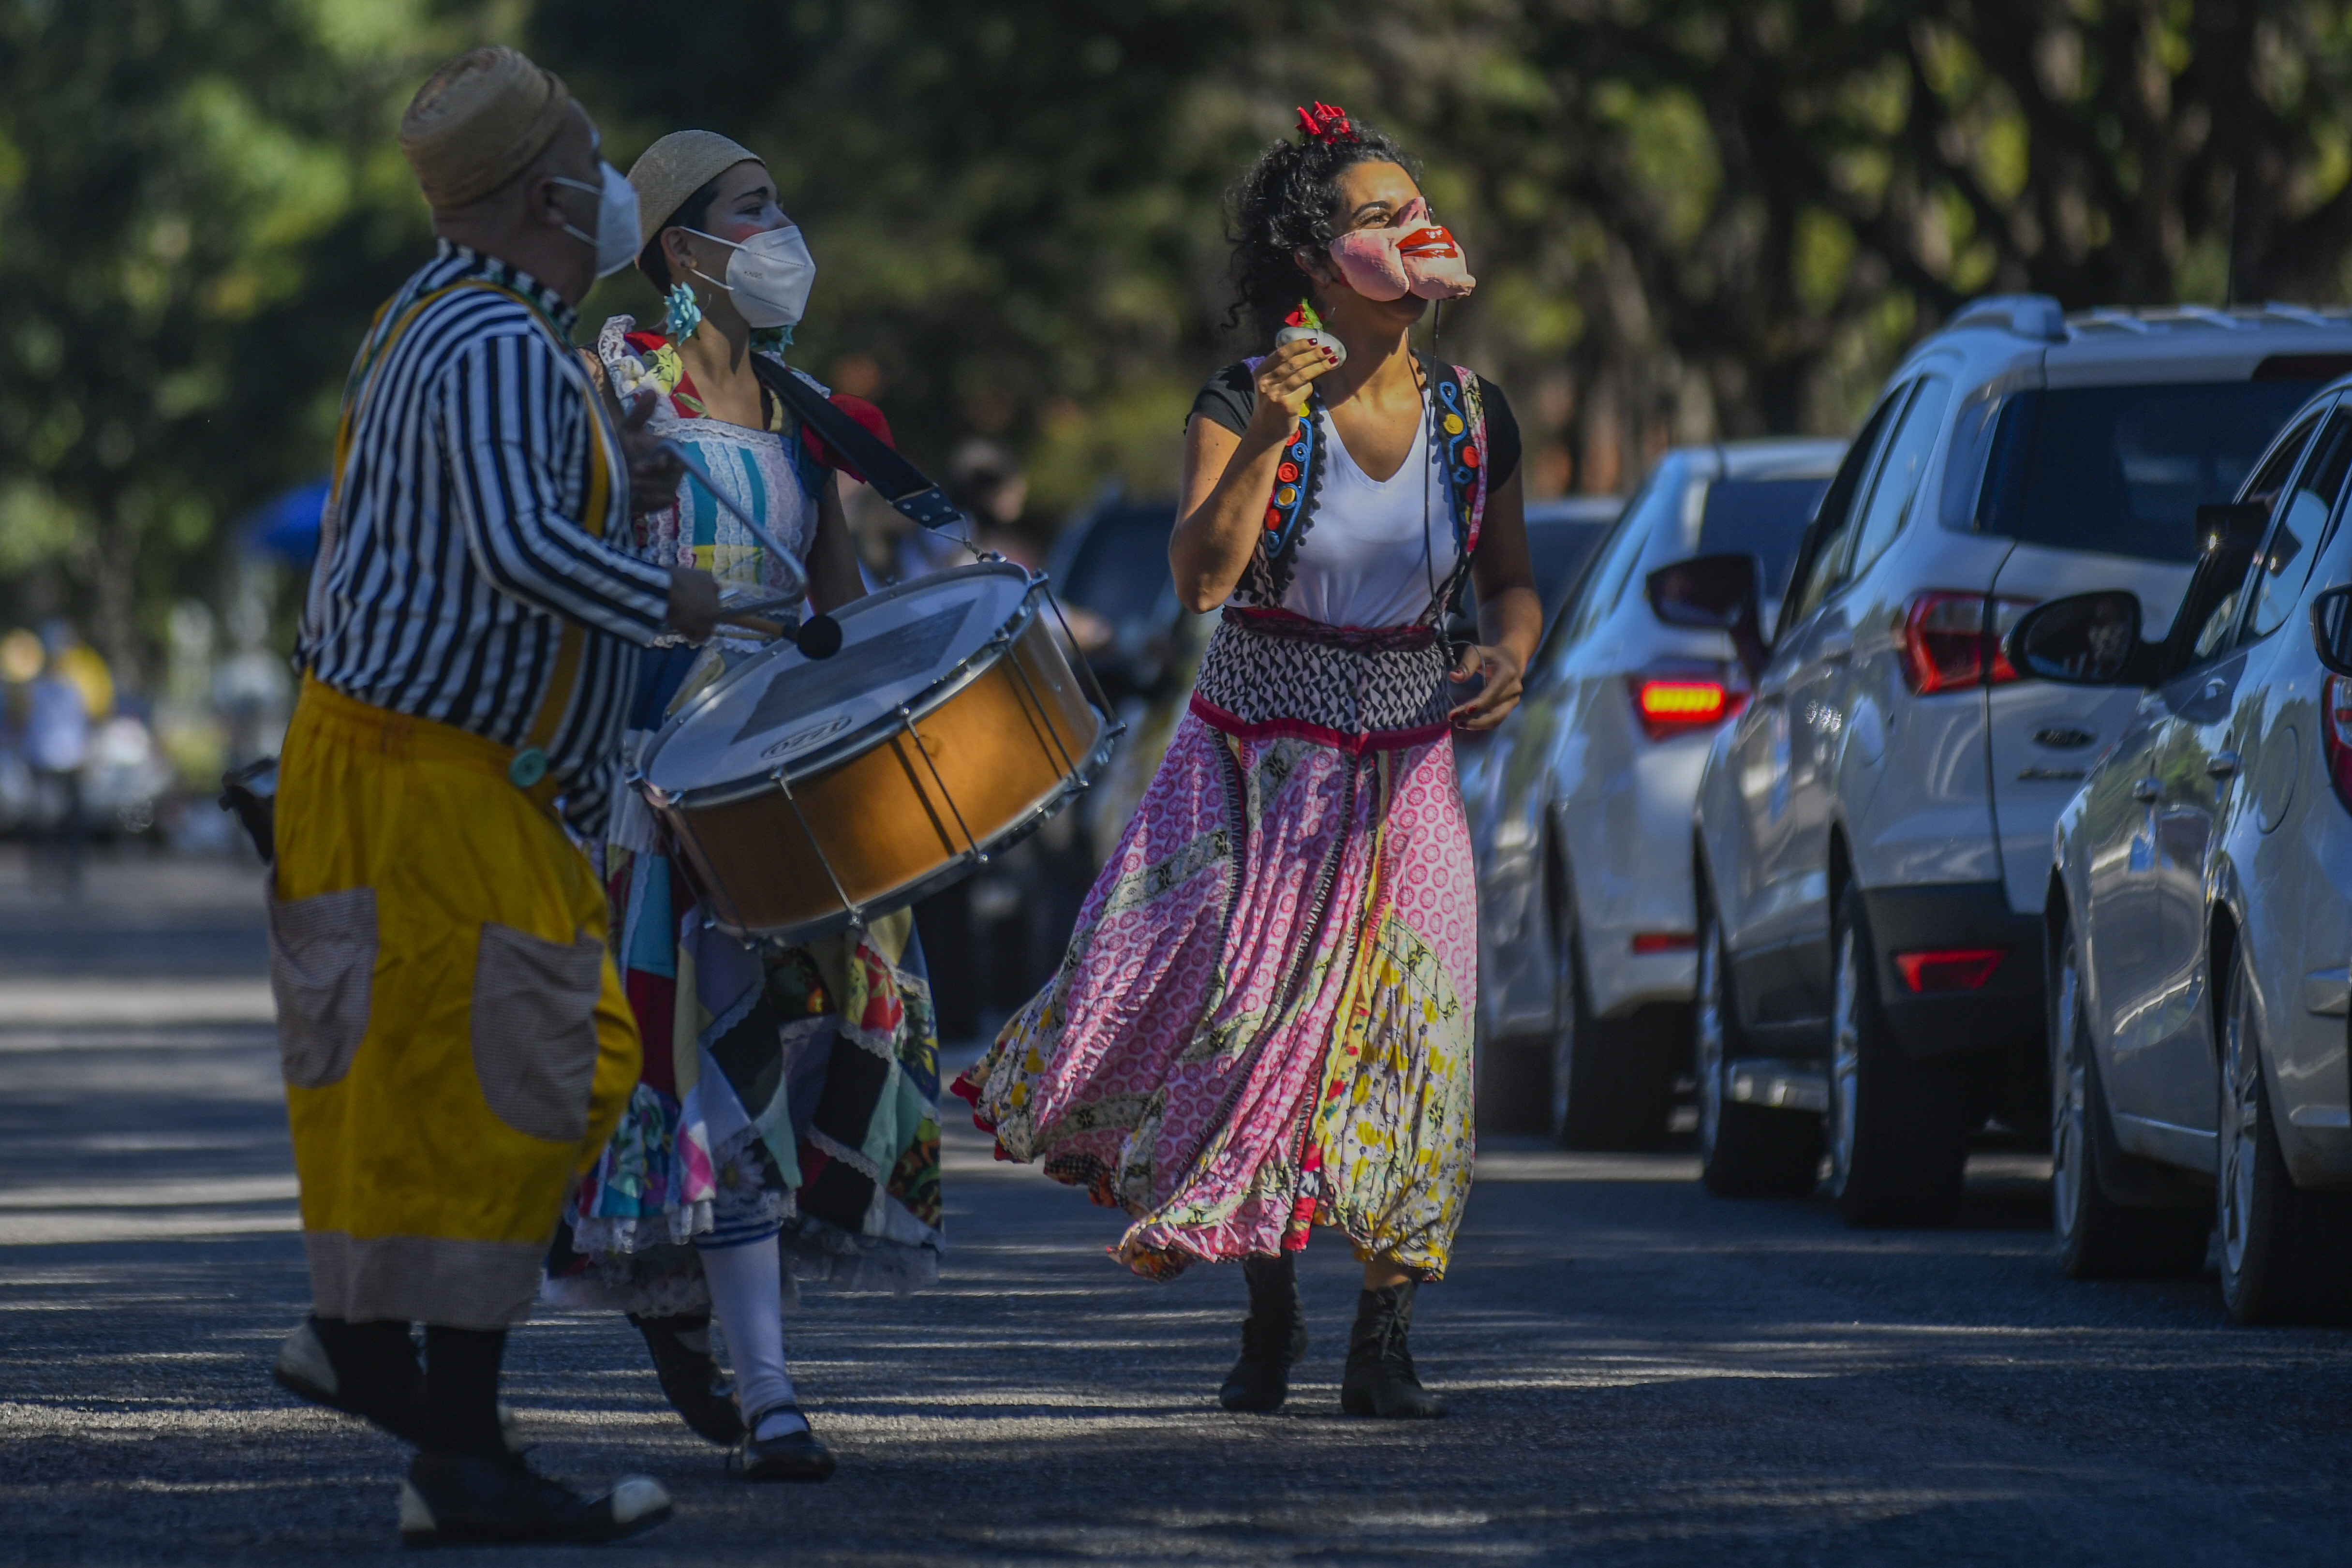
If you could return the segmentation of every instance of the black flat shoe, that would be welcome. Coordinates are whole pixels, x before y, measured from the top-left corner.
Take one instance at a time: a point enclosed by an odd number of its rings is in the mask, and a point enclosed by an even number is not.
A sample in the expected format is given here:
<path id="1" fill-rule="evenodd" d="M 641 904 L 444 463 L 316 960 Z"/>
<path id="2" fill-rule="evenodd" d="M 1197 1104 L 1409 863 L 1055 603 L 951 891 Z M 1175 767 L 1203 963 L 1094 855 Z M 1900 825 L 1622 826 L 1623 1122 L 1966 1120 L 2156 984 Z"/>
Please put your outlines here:
<path id="1" fill-rule="evenodd" d="M 674 1510 L 669 1496 L 658 1483 L 644 1476 L 624 1476 L 607 1494 L 588 1498 L 530 1470 L 521 1458 L 429 1451 L 418 1455 L 401 1490 L 398 1523 L 404 1546 L 417 1550 L 448 1545 L 548 1543 L 596 1544 L 631 1537 L 667 1521 Z"/>
<path id="2" fill-rule="evenodd" d="M 1418 1282 L 1411 1279 L 1360 1294 L 1359 1316 L 1352 1331 L 1341 1394 L 1342 1410 L 1345 1414 L 1385 1418 L 1438 1418 L 1446 1415 L 1446 1402 L 1421 1385 L 1406 1341 Z"/>
<path id="3" fill-rule="evenodd" d="M 1288 1368 L 1305 1356 L 1308 1342 L 1292 1255 L 1285 1253 L 1274 1258 L 1246 1258 L 1243 1268 L 1250 1294 L 1250 1310 L 1242 1325 L 1242 1353 L 1218 1393 L 1224 1409 L 1237 1413 L 1272 1413 L 1286 1401 Z"/>
<path id="4" fill-rule="evenodd" d="M 781 1410 L 802 1414 L 796 1405 L 782 1405 L 761 1411 L 746 1424 L 747 1429 L 740 1447 L 740 1473 L 746 1480 L 767 1481 L 824 1482 L 836 1469 L 836 1459 L 808 1427 L 765 1440 L 755 1436 L 765 1417 Z"/>
<path id="5" fill-rule="evenodd" d="M 729 1447 L 742 1440 L 745 1427 L 719 1368 L 708 1350 L 697 1351 L 683 1342 L 682 1333 L 709 1329 L 709 1316 L 644 1317 L 632 1313 L 629 1320 L 639 1329 L 652 1354 L 659 1384 L 671 1405 L 698 1435 L 717 1445 Z"/>

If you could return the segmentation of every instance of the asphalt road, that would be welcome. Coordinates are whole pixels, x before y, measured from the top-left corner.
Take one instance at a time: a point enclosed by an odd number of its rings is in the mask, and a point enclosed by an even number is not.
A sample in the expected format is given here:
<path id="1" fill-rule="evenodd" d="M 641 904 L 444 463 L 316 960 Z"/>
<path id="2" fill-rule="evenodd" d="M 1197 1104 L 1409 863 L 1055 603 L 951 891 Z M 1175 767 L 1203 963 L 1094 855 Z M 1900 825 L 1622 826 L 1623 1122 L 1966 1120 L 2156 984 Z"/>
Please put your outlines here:
<path id="1" fill-rule="evenodd" d="M 948 1169 L 952 1257 L 940 1289 L 910 1300 L 812 1296 L 789 1327 L 801 1391 L 843 1467 L 824 1488 L 750 1488 L 667 1413 L 629 1326 L 612 1316 L 550 1312 L 516 1336 L 508 1388 L 546 1468 L 576 1479 L 646 1468 L 673 1489 L 678 1518 L 612 1556 L 643 1563 L 2209 1563 L 2342 1561 L 2352 1514 L 2352 1341 L 2338 1331 L 2227 1329 L 2210 1284 L 2074 1286 L 2050 1261 L 2042 1184 L 2016 1158 L 1980 1164 L 1961 1226 L 1935 1233 L 1850 1233 L 1818 1202 L 1725 1204 L 1700 1193 L 1688 1157 L 1580 1157 L 1489 1141 L 1451 1281 L 1424 1290 L 1415 1350 L 1454 1415 L 1418 1426 L 1348 1420 L 1335 1407 L 1354 1269 L 1340 1247 L 1312 1247 L 1304 1270 L 1316 1343 L 1285 1413 L 1233 1418 L 1213 1405 L 1241 1308 L 1237 1276 L 1203 1270 L 1163 1287 L 1135 1281 L 1104 1258 L 1113 1219 L 1027 1170 L 994 1165 L 977 1134 L 955 1132 Z M 397 1445 L 276 1394 L 268 1357 L 307 1303 L 268 1011 L 255 874 L 207 864 L 101 863 L 74 903 L 35 887 L 0 857 L 0 1563 L 357 1563 L 393 1555 Z"/>

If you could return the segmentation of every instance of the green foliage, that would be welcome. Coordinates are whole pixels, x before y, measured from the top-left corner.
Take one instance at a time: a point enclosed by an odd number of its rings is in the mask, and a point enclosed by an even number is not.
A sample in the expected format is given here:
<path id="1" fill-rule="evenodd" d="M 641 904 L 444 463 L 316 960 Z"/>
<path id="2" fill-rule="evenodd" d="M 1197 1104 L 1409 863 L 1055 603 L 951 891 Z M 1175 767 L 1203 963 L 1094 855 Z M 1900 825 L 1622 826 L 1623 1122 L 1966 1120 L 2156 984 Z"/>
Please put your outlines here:
<path id="1" fill-rule="evenodd" d="M 421 204 L 383 178 L 393 121 L 425 55 L 441 44 L 413 7 L 373 1 L 17 0 L 0 8 L 0 571 L 18 575 L 18 612 L 69 585 L 106 651 L 131 668 L 172 594 L 206 584 L 229 521 L 272 491 L 317 471 L 331 398 L 373 299 L 405 270 L 425 236 Z"/>
<path id="2" fill-rule="evenodd" d="M 1467 245 L 1480 292 L 1445 315 L 1441 351 L 1501 380 L 1527 428 L 1532 483 L 1620 488 L 1667 441 L 1848 425 L 1904 346 L 1975 291 L 2040 289 L 2069 305 L 2342 296 L 2352 240 L 2352 6 L 2344 0 L 716 0 L 658 11 L 602 0 L 0 0 L 0 596 L 68 589 L 114 652 L 159 631 L 168 599 L 208 585 L 230 521 L 323 465 L 341 372 L 373 307 L 425 252 L 425 216 L 391 136 L 400 105 L 436 60 L 480 37 L 512 38 L 568 77 L 623 165 L 657 134 L 691 124 L 726 131 L 769 158 L 821 268 L 796 360 L 883 403 L 913 457 L 935 468 L 969 435 L 997 437 L 1029 458 L 1041 519 L 1080 506 L 1107 474 L 1165 493 L 1190 394 L 1219 362 L 1263 348 L 1226 331 L 1222 194 L 1256 149 L 1289 132 L 1292 104 L 1324 98 L 1398 133 L 1423 162 L 1431 201 Z M 659 317 L 652 290 L 629 273 L 599 286 L 583 313 Z"/>

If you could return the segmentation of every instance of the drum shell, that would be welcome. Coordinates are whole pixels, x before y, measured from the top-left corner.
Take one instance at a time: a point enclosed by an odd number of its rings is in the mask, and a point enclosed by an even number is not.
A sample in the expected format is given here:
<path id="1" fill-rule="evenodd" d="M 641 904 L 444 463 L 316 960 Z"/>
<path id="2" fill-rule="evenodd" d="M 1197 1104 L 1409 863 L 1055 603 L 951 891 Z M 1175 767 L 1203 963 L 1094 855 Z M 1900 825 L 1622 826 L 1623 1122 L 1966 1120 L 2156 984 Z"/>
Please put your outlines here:
<path id="1" fill-rule="evenodd" d="M 806 940 L 845 928 L 851 918 L 835 882 L 866 919 L 899 908 L 965 870 L 976 855 L 1016 839 L 1084 786 L 1099 763 L 1108 721 L 1089 704 L 1045 616 L 1029 615 L 1009 643 L 983 652 L 964 673 L 914 706 L 911 727 L 900 725 L 863 751 L 786 779 L 653 800 L 654 810 L 667 823 L 720 925 L 740 935 Z"/>

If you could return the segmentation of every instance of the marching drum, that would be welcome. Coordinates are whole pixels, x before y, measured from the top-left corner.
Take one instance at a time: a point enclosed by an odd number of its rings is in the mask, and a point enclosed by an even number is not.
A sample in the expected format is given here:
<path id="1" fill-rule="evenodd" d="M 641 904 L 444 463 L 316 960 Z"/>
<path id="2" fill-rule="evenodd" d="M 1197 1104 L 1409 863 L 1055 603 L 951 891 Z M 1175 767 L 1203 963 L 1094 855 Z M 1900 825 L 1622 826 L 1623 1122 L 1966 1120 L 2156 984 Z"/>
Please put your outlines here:
<path id="1" fill-rule="evenodd" d="M 740 937 L 804 941 L 866 922 L 950 883 L 1029 832 L 1085 789 L 1107 761 L 1118 727 L 1082 690 L 1047 608 L 1045 579 L 1005 562 L 982 562 L 877 593 L 837 612 L 843 643 L 835 656 L 813 661 L 789 640 L 761 649 L 689 699 L 646 749 L 632 782 L 673 834 L 720 927 Z"/>

